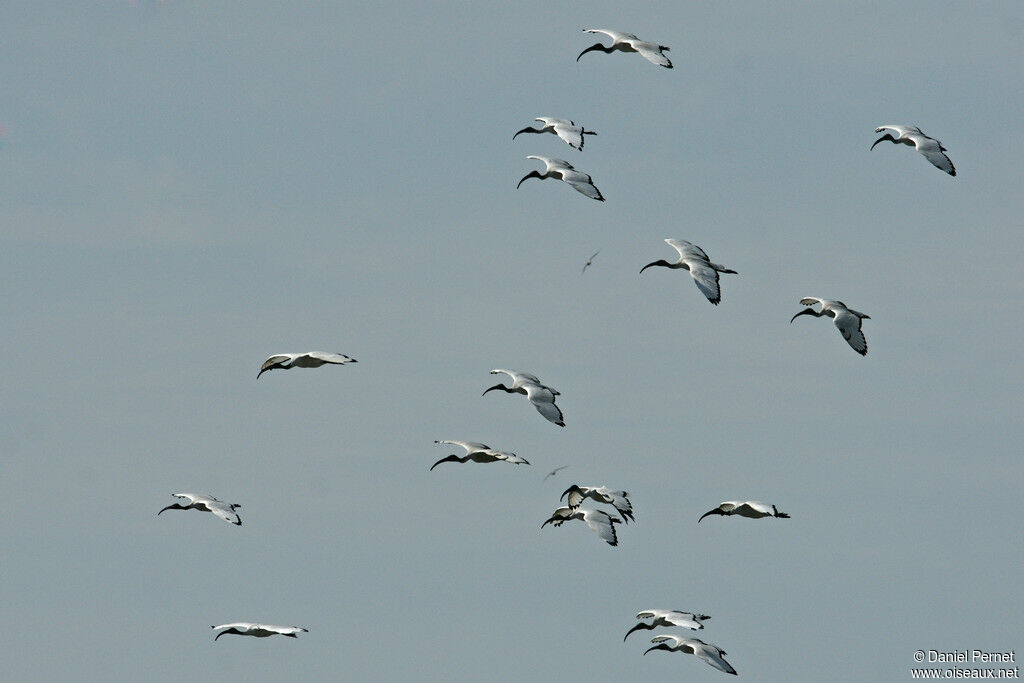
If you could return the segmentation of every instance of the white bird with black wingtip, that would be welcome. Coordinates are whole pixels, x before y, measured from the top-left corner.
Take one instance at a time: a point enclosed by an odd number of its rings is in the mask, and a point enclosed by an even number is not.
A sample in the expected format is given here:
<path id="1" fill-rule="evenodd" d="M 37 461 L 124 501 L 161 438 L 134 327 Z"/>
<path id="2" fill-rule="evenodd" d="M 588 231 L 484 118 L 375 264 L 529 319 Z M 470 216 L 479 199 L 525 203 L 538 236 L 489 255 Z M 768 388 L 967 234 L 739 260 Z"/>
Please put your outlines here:
<path id="1" fill-rule="evenodd" d="M 917 126 L 893 125 L 884 125 L 876 128 L 875 133 L 889 131 L 872 144 L 871 149 L 881 142 L 888 141 L 913 147 L 936 167 L 952 176 L 956 176 L 956 170 L 951 160 L 945 153 L 946 149 L 941 142 L 924 134 Z"/>
<path id="2" fill-rule="evenodd" d="M 699 247 L 687 241 L 670 238 L 663 240 L 679 253 L 678 261 L 670 262 L 663 259 L 647 264 L 641 269 L 640 273 L 651 267 L 664 267 L 672 269 L 685 269 L 689 271 L 698 288 L 712 304 L 719 305 L 721 298 L 719 279 L 719 273 L 737 274 L 736 270 L 731 270 L 720 264 L 712 263 L 706 253 Z"/>
<path id="3" fill-rule="evenodd" d="M 619 514 L 625 524 L 635 520 L 631 503 L 628 492 L 620 490 L 613 490 L 605 486 L 595 487 L 573 484 L 562 493 L 560 500 L 568 497 L 566 503 L 569 508 L 575 510 L 585 499 L 589 498 L 597 502 L 613 506 Z"/>
<path id="4" fill-rule="evenodd" d="M 262 638 L 279 635 L 296 639 L 299 633 L 308 632 L 308 629 L 301 627 L 288 627 L 248 622 L 235 622 L 216 626 L 211 625 L 212 630 L 225 629 L 215 636 L 215 641 L 224 635 L 230 634 Z"/>
<path id="5" fill-rule="evenodd" d="M 695 638 L 689 638 L 676 635 L 659 635 L 652 638 L 651 642 L 656 644 L 644 652 L 644 655 L 654 650 L 665 650 L 671 652 L 681 652 L 694 655 L 713 667 L 729 674 L 737 675 L 736 671 L 722 656 L 728 653 L 716 645 L 710 644 Z"/>
<path id="6" fill-rule="evenodd" d="M 206 496 L 190 493 L 173 493 L 172 496 L 189 501 L 187 505 L 175 503 L 161 509 L 157 514 L 158 516 L 167 510 L 196 510 L 206 512 L 211 512 L 223 520 L 236 525 L 241 525 L 242 521 L 236 511 L 242 506 L 238 504 L 225 503 L 211 496 Z"/>
<path id="7" fill-rule="evenodd" d="M 790 518 L 788 514 L 778 511 L 776 506 L 757 501 L 725 501 L 715 508 L 705 513 L 698 519 L 698 523 L 706 517 L 710 515 L 732 516 L 737 515 L 743 517 L 756 519 L 768 517 L 783 518 Z"/>
<path id="8" fill-rule="evenodd" d="M 264 361 L 258 374 L 257 379 L 265 372 L 278 369 L 290 369 L 294 367 L 307 368 L 316 368 L 326 364 L 335 364 L 342 365 L 348 363 L 357 363 L 355 359 L 342 354 L 336 353 L 312 351 L 303 353 L 285 353 L 272 355 Z"/>
<path id="9" fill-rule="evenodd" d="M 567 507 L 559 507 L 554 512 L 551 517 L 541 525 L 542 530 L 549 523 L 557 527 L 570 520 L 582 520 L 605 541 L 610 545 L 615 547 L 618 543 L 616 530 L 613 525 L 621 523 L 620 519 L 600 510 L 580 508 L 574 509 Z"/>
<path id="10" fill-rule="evenodd" d="M 585 140 L 584 135 L 596 135 L 596 132 L 587 130 L 582 126 L 576 124 L 572 120 L 543 116 L 533 119 L 543 124 L 540 128 L 526 127 L 520 130 L 513 136 L 513 140 L 521 133 L 534 134 L 551 133 L 556 135 L 570 146 L 582 152 Z"/>
<path id="11" fill-rule="evenodd" d="M 590 198 L 600 201 L 605 201 L 604 197 L 594 184 L 590 175 L 577 170 L 566 160 L 535 155 L 530 155 L 525 158 L 541 161 L 545 166 L 544 172 L 533 170 L 520 179 L 517 185 L 517 190 L 525 180 L 532 178 L 545 179 L 552 178 L 563 181 L 579 192 Z"/>
<path id="12" fill-rule="evenodd" d="M 676 626 L 693 630 L 699 630 L 705 628 L 702 622 L 711 618 L 710 616 L 697 613 L 693 613 L 676 610 L 669 610 L 651 609 L 638 612 L 635 618 L 641 621 L 629 630 L 624 637 L 623 641 L 632 633 L 638 630 L 652 630 L 656 628 Z M 650 624 L 643 620 L 654 618 Z"/>
<path id="13" fill-rule="evenodd" d="M 584 29 L 583 32 L 604 34 L 613 40 L 612 44 L 607 47 L 599 42 L 583 50 L 576 59 L 577 63 L 583 55 L 591 51 L 601 51 L 609 54 L 616 51 L 638 53 L 652 63 L 670 69 L 674 67 L 663 51 L 669 51 L 669 47 L 646 41 L 641 40 L 633 34 L 610 30 L 598 29 Z"/>
<path id="14" fill-rule="evenodd" d="M 871 317 L 867 315 L 849 308 L 842 302 L 835 300 L 830 300 L 813 297 L 806 297 L 800 300 L 801 304 L 808 307 L 794 315 L 791 319 L 791 323 L 798 317 L 802 315 L 811 315 L 815 317 L 827 316 L 833 318 L 836 327 L 844 338 L 854 350 L 862 356 L 866 356 L 868 349 L 866 339 L 862 331 L 862 321 Z M 821 304 L 821 311 L 815 310 L 813 306 Z"/>
<path id="15" fill-rule="evenodd" d="M 551 422 L 561 427 L 565 426 L 562 412 L 555 403 L 555 397 L 561 394 L 557 390 L 543 385 L 536 376 L 525 372 L 501 369 L 492 369 L 489 374 L 506 374 L 514 381 L 510 387 L 500 383 L 485 390 L 482 395 L 494 390 L 501 390 L 507 393 L 518 393 L 526 396 L 541 415 Z"/>
<path id="16" fill-rule="evenodd" d="M 483 443 L 453 440 L 435 440 L 434 444 L 446 444 L 455 445 L 465 449 L 466 453 L 463 457 L 452 454 L 435 462 L 430 469 L 431 471 L 438 465 L 444 462 L 455 462 L 464 463 L 468 462 L 481 463 L 489 463 L 502 461 L 514 464 L 530 464 L 527 460 L 515 454 L 494 449 Z"/>

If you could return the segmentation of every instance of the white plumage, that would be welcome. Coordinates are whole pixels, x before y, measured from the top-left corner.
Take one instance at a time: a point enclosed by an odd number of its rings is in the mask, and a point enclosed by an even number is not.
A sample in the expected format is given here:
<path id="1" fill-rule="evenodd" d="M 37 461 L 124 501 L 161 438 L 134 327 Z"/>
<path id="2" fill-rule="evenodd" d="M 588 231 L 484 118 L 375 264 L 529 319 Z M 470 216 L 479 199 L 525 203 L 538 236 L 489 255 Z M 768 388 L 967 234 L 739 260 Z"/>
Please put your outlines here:
<path id="1" fill-rule="evenodd" d="M 225 503 L 211 496 L 206 496 L 190 493 L 173 493 L 172 496 L 189 501 L 186 506 L 176 502 L 158 511 L 158 516 L 167 510 L 187 510 L 192 509 L 207 512 L 211 512 L 223 520 L 236 525 L 242 525 L 239 515 L 234 511 L 242 506 L 238 504 Z"/>
<path id="2" fill-rule="evenodd" d="M 312 351 L 304 353 L 286 353 L 273 355 L 263 362 L 256 379 L 266 371 L 278 369 L 290 369 L 294 367 L 309 368 L 316 368 L 326 364 L 335 364 L 356 363 L 355 359 L 342 354 L 325 352 Z"/>
<path id="3" fill-rule="evenodd" d="M 519 134 L 528 133 L 536 134 L 551 133 L 556 135 L 570 146 L 581 151 L 585 142 L 584 135 L 596 135 L 595 132 L 586 130 L 583 126 L 575 124 L 572 120 L 542 116 L 534 119 L 543 124 L 540 128 L 526 127 L 517 132 L 513 137 L 514 140 Z"/>
<path id="4" fill-rule="evenodd" d="M 715 668 L 732 675 L 737 675 L 736 671 L 722 656 L 728 653 L 716 645 L 710 644 L 695 638 L 690 638 L 674 635 L 657 635 L 650 641 L 657 644 L 645 651 L 644 655 L 654 650 L 664 650 L 672 652 L 681 652 L 694 655 Z"/>
<path id="5" fill-rule="evenodd" d="M 512 387 L 508 387 L 503 384 L 497 384 L 485 390 L 482 395 L 494 390 L 501 390 L 507 393 L 517 393 L 526 395 L 537 411 L 549 421 L 561 427 L 565 427 L 562 412 L 555 403 L 555 397 L 560 395 L 558 391 L 542 384 L 536 376 L 528 373 L 502 369 L 492 369 L 489 374 L 496 374 L 501 373 L 510 376 L 513 381 Z"/>
<path id="6" fill-rule="evenodd" d="M 624 641 L 633 632 L 639 630 L 652 630 L 656 628 L 676 626 L 693 630 L 704 629 L 703 621 L 712 618 L 706 615 L 675 610 L 650 609 L 638 612 L 636 616 L 637 620 L 654 619 L 650 624 L 641 621 L 629 630 L 624 637 Z"/>
<path id="7" fill-rule="evenodd" d="M 813 297 L 801 298 L 800 303 L 808 308 L 797 313 L 791 319 L 791 323 L 801 315 L 811 315 L 815 317 L 829 316 L 833 318 L 835 325 L 843 337 L 855 351 L 865 357 L 868 349 L 866 339 L 861 328 L 863 319 L 870 319 L 870 316 L 848 308 L 845 304 L 836 300 L 830 300 Z M 816 311 L 812 306 L 821 304 L 821 311 Z"/>
<path id="8" fill-rule="evenodd" d="M 887 140 L 895 144 L 902 144 L 913 147 L 925 157 L 928 161 L 941 170 L 952 176 L 956 176 L 956 170 L 951 160 L 945 153 L 946 149 L 941 142 L 926 135 L 917 126 L 891 125 L 884 125 L 876 128 L 874 132 L 890 131 L 874 142 L 871 149 L 881 142 Z"/>
<path id="9" fill-rule="evenodd" d="M 670 238 L 663 240 L 675 249 L 679 255 L 678 261 L 670 262 L 663 259 L 647 264 L 641 269 L 640 273 L 651 267 L 664 267 L 672 269 L 685 269 L 689 271 L 698 288 L 712 304 L 719 305 L 721 298 L 719 280 L 719 273 L 737 274 L 735 270 L 729 269 L 720 264 L 712 263 L 706 253 L 699 247 L 687 241 Z"/>
<path id="10" fill-rule="evenodd" d="M 443 462 L 454 462 L 465 463 L 470 461 L 477 463 L 488 463 L 502 461 L 514 464 L 530 464 L 527 460 L 513 453 L 500 451 L 478 442 L 474 442 L 451 440 L 435 440 L 434 444 L 449 444 L 461 447 L 466 450 L 466 455 L 462 457 L 453 454 L 441 459 L 434 463 L 430 471 Z"/>
<path id="11" fill-rule="evenodd" d="M 545 164 L 545 171 L 542 173 L 536 170 L 530 172 L 520 179 L 516 189 L 526 180 L 530 178 L 546 179 L 551 178 L 561 180 L 588 197 L 600 201 L 604 201 L 604 197 L 593 183 L 591 176 L 575 169 L 570 163 L 565 160 L 534 155 L 530 155 L 525 158 L 540 161 Z"/>
<path id="12" fill-rule="evenodd" d="M 600 510 L 578 508 L 574 510 L 568 507 L 559 507 L 554 512 L 551 517 L 542 524 L 541 528 L 550 523 L 554 526 L 560 526 L 565 522 L 571 520 L 582 520 L 605 541 L 612 546 L 616 546 L 618 541 L 614 525 L 622 521 Z"/>
<path id="13" fill-rule="evenodd" d="M 663 52 L 669 51 L 669 47 L 646 41 L 642 41 L 632 34 L 610 30 L 598 29 L 584 29 L 583 32 L 604 34 L 612 39 L 612 46 L 606 47 L 601 43 L 597 43 L 583 50 L 577 57 L 577 63 L 584 53 L 596 50 L 608 53 L 616 51 L 638 53 L 652 63 L 667 68 L 673 68 L 671 61 Z"/>
<path id="14" fill-rule="evenodd" d="M 725 501 L 715 508 L 705 513 L 698 519 L 698 524 L 705 516 L 714 515 L 731 516 L 736 515 L 744 517 L 757 519 L 766 517 L 789 518 L 788 514 L 778 511 L 776 506 L 757 501 Z"/>
<path id="15" fill-rule="evenodd" d="M 589 498 L 597 502 L 612 505 L 617 511 L 624 522 L 635 521 L 632 505 L 627 491 L 613 490 L 605 486 L 596 487 L 582 486 L 574 484 L 564 491 L 560 499 L 568 497 L 567 504 L 569 508 L 574 510 L 579 507 L 584 499 Z"/>

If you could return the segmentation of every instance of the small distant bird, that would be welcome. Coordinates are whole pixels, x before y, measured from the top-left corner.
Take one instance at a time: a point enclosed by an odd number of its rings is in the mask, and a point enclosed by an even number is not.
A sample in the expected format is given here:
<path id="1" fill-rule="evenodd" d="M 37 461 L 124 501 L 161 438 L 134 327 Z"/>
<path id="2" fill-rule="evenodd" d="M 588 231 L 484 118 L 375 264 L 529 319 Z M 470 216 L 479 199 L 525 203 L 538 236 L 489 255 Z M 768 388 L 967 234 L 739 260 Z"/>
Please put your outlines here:
<path id="1" fill-rule="evenodd" d="M 715 668 L 732 675 L 737 675 L 736 671 L 722 656 L 728 653 L 716 645 L 709 644 L 695 638 L 688 638 L 675 635 L 659 635 L 652 638 L 651 643 L 660 643 L 645 651 L 644 655 L 654 650 L 665 650 L 671 652 L 681 652 L 694 655 Z"/>
<path id="2" fill-rule="evenodd" d="M 172 504 L 160 510 L 158 516 L 167 510 L 187 510 L 192 509 L 207 512 L 211 512 L 220 518 L 235 525 L 241 525 L 242 521 L 235 511 L 241 507 L 239 504 L 231 504 L 225 503 L 211 496 L 205 496 L 189 493 L 175 493 L 171 496 L 190 501 L 186 506 L 179 503 Z"/>
<path id="3" fill-rule="evenodd" d="M 591 509 L 578 509 L 574 510 L 568 507 L 559 507 L 554 512 L 551 517 L 542 524 L 541 528 L 550 523 L 554 526 L 560 526 L 566 521 L 575 519 L 582 520 L 605 541 L 612 546 L 616 546 L 618 542 L 614 525 L 622 521 L 602 511 Z"/>
<path id="4" fill-rule="evenodd" d="M 936 167 L 952 176 L 956 176 L 956 171 L 952 162 L 944 152 L 948 151 L 941 142 L 924 134 L 920 129 L 914 126 L 892 125 L 884 125 L 875 129 L 876 134 L 885 130 L 893 132 L 887 133 L 874 142 L 871 149 L 881 142 L 887 140 L 895 144 L 902 144 L 913 147 Z"/>
<path id="5" fill-rule="evenodd" d="M 587 261 L 584 265 L 581 271 L 581 276 L 587 268 L 592 265 L 594 259 L 600 252 L 600 250 L 596 251 Z"/>
<path id="6" fill-rule="evenodd" d="M 278 369 L 290 369 L 294 367 L 309 368 L 316 368 L 326 364 L 334 364 L 357 363 L 355 359 L 342 354 L 323 352 L 307 352 L 305 353 L 290 353 L 273 355 L 263 362 L 256 379 L 266 371 Z"/>
<path id="7" fill-rule="evenodd" d="M 615 491 L 604 486 L 598 487 L 582 486 L 574 484 L 564 491 L 560 500 L 568 496 L 567 505 L 574 510 L 579 507 L 584 499 L 589 498 L 601 503 L 612 505 L 618 512 L 624 523 L 635 520 L 627 491 Z"/>
<path id="8" fill-rule="evenodd" d="M 499 461 L 503 461 L 515 464 L 530 464 L 527 460 L 515 454 L 497 450 L 478 442 L 447 440 L 435 440 L 434 444 L 448 444 L 460 446 L 466 450 L 466 455 L 462 457 L 452 454 L 435 462 L 430 469 L 432 471 L 435 467 L 443 462 L 454 462 L 465 463 L 469 461 L 480 463 L 489 463 Z"/>
<path id="9" fill-rule="evenodd" d="M 308 629 L 300 627 L 287 627 L 247 622 L 237 622 L 233 623 L 225 624 L 215 626 L 211 625 L 211 629 L 227 629 L 217 634 L 215 641 L 220 637 L 227 634 L 250 636 L 261 638 L 277 635 L 293 638 L 297 638 L 298 633 L 303 632 L 308 632 Z"/>
<path id="10" fill-rule="evenodd" d="M 545 171 L 542 173 L 536 170 L 532 171 L 523 177 L 517 185 L 517 190 L 526 179 L 535 178 L 541 179 L 554 178 L 563 181 L 579 192 L 593 199 L 600 201 L 605 201 L 603 196 L 593 183 L 591 176 L 577 170 L 565 160 L 534 155 L 530 155 L 525 158 L 540 161 L 545 164 Z"/>
<path id="11" fill-rule="evenodd" d="M 721 299 L 719 281 L 719 273 L 736 274 L 736 271 L 726 268 L 720 264 L 712 263 L 706 253 L 699 247 L 685 240 L 665 239 L 664 241 L 675 249 L 679 254 L 679 259 L 671 263 L 665 260 L 660 260 L 647 264 L 641 269 L 640 273 L 650 267 L 658 266 L 673 269 L 685 269 L 689 271 L 698 288 L 712 304 L 718 305 Z"/>
<path id="12" fill-rule="evenodd" d="M 549 421 L 561 427 L 565 427 L 562 412 L 555 404 L 555 397 L 561 394 L 558 391 L 542 384 L 538 378 L 534 375 L 527 373 L 502 369 L 492 369 L 489 374 L 496 374 L 501 373 L 509 375 L 513 381 L 512 387 L 508 387 L 500 383 L 485 390 L 482 395 L 494 390 L 501 390 L 507 393 L 517 393 L 526 395 L 539 413 Z"/>
<path id="13" fill-rule="evenodd" d="M 744 517 L 757 519 L 766 517 L 789 518 L 790 515 L 778 511 L 775 505 L 770 505 L 756 501 L 727 501 L 722 503 L 716 508 L 709 511 L 703 515 L 698 519 L 698 523 L 705 517 L 712 515 L 732 516 L 737 515 Z"/>
<path id="14" fill-rule="evenodd" d="M 554 476 L 560 471 L 568 467 L 566 464 L 565 466 L 561 466 L 557 467 L 547 474 L 542 481 L 546 481 L 547 478 Z"/>
<path id="15" fill-rule="evenodd" d="M 630 629 L 624 636 L 624 641 L 633 632 L 639 630 L 652 630 L 659 627 L 666 627 L 677 626 L 694 630 L 704 629 L 703 621 L 710 619 L 709 615 L 672 610 L 665 610 L 654 609 L 638 612 L 636 617 L 639 621 L 653 617 L 653 621 L 649 624 L 642 621 Z"/>
<path id="16" fill-rule="evenodd" d="M 531 133 L 536 134 L 551 133 L 556 135 L 570 146 L 578 150 L 582 151 L 585 140 L 583 136 L 588 135 L 596 135 L 596 132 L 589 131 L 570 120 L 550 117 L 538 117 L 533 119 L 543 124 L 540 128 L 526 127 L 516 133 L 512 139 L 523 133 Z"/>
<path id="17" fill-rule="evenodd" d="M 583 32 L 604 34 L 612 39 L 612 45 L 608 47 L 599 42 L 583 50 L 576 59 L 577 63 L 581 57 L 588 52 L 596 50 L 608 53 L 616 51 L 638 53 L 650 62 L 669 69 L 674 68 L 668 57 L 664 55 L 662 51 L 670 51 L 669 47 L 646 41 L 639 40 L 635 35 L 616 31 L 599 29 L 584 29 Z"/>
<path id="18" fill-rule="evenodd" d="M 861 328 L 863 319 L 870 319 L 870 316 L 848 308 L 845 304 L 839 301 L 822 299 L 813 297 L 806 297 L 800 300 L 801 305 L 810 307 L 795 314 L 791 319 L 791 323 L 801 315 L 811 315 L 815 317 L 827 316 L 834 318 L 834 324 L 851 347 L 862 356 L 866 356 L 868 349 L 866 339 Z M 817 311 L 812 308 L 817 304 L 821 304 L 821 310 Z"/>

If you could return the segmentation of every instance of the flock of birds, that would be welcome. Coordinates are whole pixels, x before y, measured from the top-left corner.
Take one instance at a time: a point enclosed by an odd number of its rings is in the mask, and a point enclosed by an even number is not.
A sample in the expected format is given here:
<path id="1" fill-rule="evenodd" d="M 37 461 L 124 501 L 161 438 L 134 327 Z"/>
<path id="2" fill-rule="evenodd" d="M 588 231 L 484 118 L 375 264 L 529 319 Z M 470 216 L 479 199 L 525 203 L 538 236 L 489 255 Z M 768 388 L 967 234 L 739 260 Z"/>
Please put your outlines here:
<path id="1" fill-rule="evenodd" d="M 628 492 L 601 486 L 571 484 L 559 498 L 564 501 L 541 526 L 559 527 L 570 520 L 582 521 L 610 546 L 618 546 L 617 526 L 636 521 Z M 687 270 L 702 294 L 714 305 L 721 303 L 720 275 L 738 272 L 714 262 L 702 248 L 685 240 L 668 238 L 664 241 L 678 253 L 676 261 L 656 260 L 642 267 L 640 273 L 652 267 Z M 486 389 L 482 395 L 495 391 L 524 395 L 543 418 L 560 427 L 565 427 L 563 412 L 555 402 L 561 393 L 530 373 L 497 368 L 490 373 L 506 375 L 512 384 L 498 383 Z M 862 356 L 867 354 L 867 343 L 861 327 L 868 315 L 852 309 L 840 301 L 807 296 L 799 301 L 805 307 L 790 319 L 791 324 L 798 316 L 830 317 L 847 343 Z M 885 132 L 870 148 L 884 141 L 912 146 L 936 167 L 954 177 L 957 173 L 942 144 L 913 126 L 883 125 L 875 133 Z M 655 635 L 644 655 L 655 650 L 689 653 L 717 669 L 736 676 L 736 670 L 724 659 L 725 649 L 695 638 L 672 634 Z M 544 171 L 533 170 L 521 178 L 517 188 L 530 178 L 561 180 L 592 200 L 605 201 L 591 176 L 578 170 L 566 160 L 532 154 L 526 158 L 544 163 Z M 583 50 L 576 59 L 591 51 L 636 53 L 652 63 L 670 69 L 674 66 L 665 54 L 669 47 L 638 39 L 635 35 L 602 29 L 584 29 L 588 33 L 602 34 L 612 40 L 610 47 L 599 42 Z M 435 444 L 456 446 L 464 450 L 464 455 L 451 454 L 432 463 L 431 470 L 446 462 L 483 464 L 501 462 L 517 465 L 530 465 L 524 457 L 477 442 L 457 440 L 436 440 Z M 701 631 L 709 615 L 675 610 L 650 609 L 637 613 L 638 623 L 627 631 L 624 641 L 635 631 L 674 627 Z M 257 378 L 267 371 L 339 365 L 358 362 L 342 353 L 313 352 L 273 354 L 262 363 Z M 187 503 L 174 503 L 158 511 L 158 515 L 168 510 L 197 510 L 211 513 L 232 524 L 241 526 L 240 505 L 193 493 L 171 494 Z M 512 135 L 550 133 L 581 152 L 586 138 L 597 134 L 572 120 L 542 116 L 535 119 L 542 126 L 524 128 Z M 757 501 L 725 501 L 697 518 L 698 523 L 708 516 L 738 516 L 753 519 L 790 517 L 775 506 Z M 277 635 L 293 638 L 309 629 L 237 621 L 211 627 L 219 631 L 214 640 L 228 634 L 262 638 Z M 599 251 L 586 260 L 581 275 L 592 265 Z M 610 510 L 583 506 L 588 499 L 594 505 L 607 505 Z M 564 465 L 549 471 L 544 480 L 565 469 Z"/>

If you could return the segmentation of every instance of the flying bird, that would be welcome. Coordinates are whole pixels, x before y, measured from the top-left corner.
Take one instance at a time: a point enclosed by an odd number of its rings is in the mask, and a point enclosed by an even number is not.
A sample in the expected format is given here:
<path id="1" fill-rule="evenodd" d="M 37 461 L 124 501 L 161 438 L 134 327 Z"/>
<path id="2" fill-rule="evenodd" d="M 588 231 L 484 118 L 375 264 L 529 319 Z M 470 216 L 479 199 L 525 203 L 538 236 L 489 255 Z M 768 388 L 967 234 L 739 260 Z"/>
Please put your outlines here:
<path id="1" fill-rule="evenodd" d="M 158 516 L 167 510 L 187 510 L 191 509 L 206 512 L 211 512 L 220 518 L 235 525 L 243 524 L 235 510 L 242 507 L 238 504 L 231 504 L 225 503 L 211 496 L 205 496 L 189 493 L 175 493 L 171 496 L 190 501 L 185 505 L 174 503 L 160 510 Z"/>
<path id="2" fill-rule="evenodd" d="M 500 383 L 485 390 L 482 395 L 494 390 L 501 390 L 507 393 L 517 393 L 526 395 L 539 413 L 549 421 L 561 427 L 565 427 L 562 412 L 555 404 L 555 397 L 561 394 L 558 391 L 542 384 L 536 376 L 528 373 L 501 369 L 492 369 L 489 374 L 496 374 L 501 373 L 509 375 L 513 381 L 512 387 L 508 387 Z"/>
<path id="3" fill-rule="evenodd" d="M 890 131 L 874 142 L 871 149 L 881 142 L 887 140 L 895 144 L 902 144 L 913 147 L 925 157 L 928 161 L 941 170 L 952 176 L 956 176 L 956 171 L 952 162 L 944 152 L 948 151 L 941 142 L 924 134 L 920 129 L 914 126 L 892 125 L 885 125 L 875 128 L 875 132 Z"/>
<path id="4" fill-rule="evenodd" d="M 626 491 L 614 491 L 605 486 L 597 487 L 581 486 L 574 484 L 564 491 L 560 499 L 568 497 L 567 504 L 570 509 L 574 510 L 579 507 L 584 499 L 589 498 L 601 503 L 612 505 L 618 512 L 624 523 L 635 520 L 633 514 L 631 502 Z"/>
<path id="5" fill-rule="evenodd" d="M 559 471 L 568 467 L 567 465 L 557 467 L 545 475 L 544 479 L 541 481 L 546 481 L 546 479 L 552 476 L 555 476 Z"/>
<path id="6" fill-rule="evenodd" d="M 665 650 L 671 652 L 681 652 L 694 655 L 713 667 L 729 674 L 737 675 L 736 671 L 722 656 L 728 653 L 716 645 L 709 644 L 695 638 L 690 638 L 674 635 L 659 635 L 652 638 L 651 643 L 659 643 L 645 651 L 644 655 L 654 650 Z"/>
<path id="7" fill-rule="evenodd" d="M 612 546 L 616 546 L 618 542 L 614 525 L 622 521 L 600 510 L 578 508 L 574 510 L 568 507 L 559 507 L 554 512 L 551 517 L 542 524 L 541 528 L 550 523 L 557 527 L 570 520 L 582 520 L 605 541 Z"/>
<path id="8" fill-rule="evenodd" d="M 585 142 L 584 135 L 596 135 L 596 132 L 586 130 L 583 126 L 576 125 L 572 120 L 548 117 L 538 117 L 533 120 L 543 123 L 540 128 L 526 127 L 518 131 L 513 137 L 513 141 L 519 134 L 526 133 L 540 134 L 545 133 L 551 133 L 556 135 L 570 146 L 581 151 Z"/>
<path id="9" fill-rule="evenodd" d="M 604 34 L 612 39 L 612 44 L 608 48 L 599 42 L 583 50 L 576 59 L 577 63 L 581 57 L 588 52 L 596 50 L 608 53 L 617 51 L 638 53 L 650 62 L 669 69 L 674 68 L 668 57 L 664 55 L 662 51 L 669 51 L 669 47 L 646 41 L 639 40 L 635 35 L 616 31 L 599 29 L 584 29 L 583 32 Z"/>
<path id="10" fill-rule="evenodd" d="M 827 316 L 834 319 L 834 324 L 851 347 L 862 356 L 866 356 L 868 350 L 866 339 L 861 328 L 863 319 L 870 319 L 870 316 L 849 308 L 840 301 L 823 299 L 812 297 L 806 297 L 800 300 L 801 304 L 808 307 L 794 315 L 791 319 L 791 323 L 801 315 L 811 315 L 815 317 Z M 817 304 L 821 304 L 821 310 L 817 311 L 812 307 Z"/>
<path id="11" fill-rule="evenodd" d="M 659 627 L 666 627 L 677 626 L 694 630 L 704 629 L 703 621 L 710 619 L 709 615 L 672 610 L 651 609 L 638 612 L 635 619 L 642 620 L 624 635 L 624 641 L 632 633 L 638 630 L 652 630 Z M 653 617 L 653 621 L 649 624 L 642 621 Z"/>
<path id="12" fill-rule="evenodd" d="M 342 354 L 325 352 L 288 353 L 273 355 L 263 362 L 256 379 L 266 371 L 278 369 L 290 369 L 294 367 L 309 368 L 316 368 L 326 364 L 334 364 L 357 363 L 355 359 Z"/>
<path id="13" fill-rule="evenodd" d="M 640 273 L 650 267 L 658 266 L 673 269 L 685 269 L 689 271 L 698 288 L 712 304 L 719 305 L 721 298 L 718 273 L 736 274 L 736 271 L 726 268 L 720 264 L 712 263 L 706 253 L 699 247 L 685 240 L 665 239 L 664 241 L 675 249 L 679 254 L 679 259 L 673 263 L 662 259 L 648 264 L 641 269 Z"/>
<path id="14" fill-rule="evenodd" d="M 542 173 L 536 170 L 532 171 L 523 177 L 517 185 L 517 190 L 525 180 L 531 178 L 545 179 L 552 178 L 564 181 L 579 192 L 595 200 L 604 201 L 604 197 L 594 184 L 590 175 L 580 172 L 565 160 L 534 155 L 530 155 L 525 158 L 538 160 L 545 164 L 545 171 Z"/>
<path id="15" fill-rule="evenodd" d="M 298 633 L 303 632 L 308 632 L 308 629 L 300 627 L 287 627 L 247 622 L 237 622 L 233 623 L 211 626 L 212 629 L 226 629 L 217 634 L 215 641 L 220 637 L 227 634 L 250 636 L 261 638 L 277 635 L 293 638 L 297 638 Z"/>
<path id="16" fill-rule="evenodd" d="M 712 515 L 718 515 L 727 516 L 738 515 L 744 517 L 757 519 L 766 517 L 789 518 L 790 515 L 778 511 L 775 505 L 770 505 L 756 501 L 727 501 L 721 503 L 718 507 L 707 512 L 698 519 L 698 523 L 705 517 Z"/>
<path id="17" fill-rule="evenodd" d="M 496 450 L 484 444 L 476 442 L 449 440 L 435 440 L 434 444 L 449 444 L 462 447 L 466 451 L 466 455 L 462 457 L 452 454 L 435 462 L 430 469 L 432 471 L 435 467 L 443 462 L 454 462 L 465 463 L 469 461 L 480 463 L 487 463 L 503 461 L 515 464 L 530 464 L 527 460 L 513 453 Z"/>
<path id="18" fill-rule="evenodd" d="M 587 268 L 592 265 L 594 258 L 601 252 L 599 250 L 593 254 L 587 261 L 584 265 L 581 271 L 581 276 Z"/>

